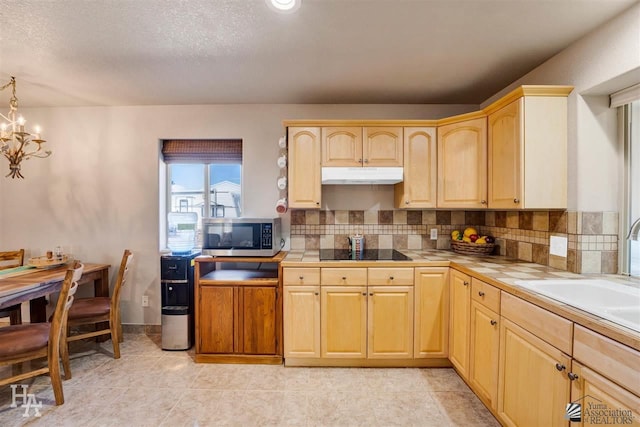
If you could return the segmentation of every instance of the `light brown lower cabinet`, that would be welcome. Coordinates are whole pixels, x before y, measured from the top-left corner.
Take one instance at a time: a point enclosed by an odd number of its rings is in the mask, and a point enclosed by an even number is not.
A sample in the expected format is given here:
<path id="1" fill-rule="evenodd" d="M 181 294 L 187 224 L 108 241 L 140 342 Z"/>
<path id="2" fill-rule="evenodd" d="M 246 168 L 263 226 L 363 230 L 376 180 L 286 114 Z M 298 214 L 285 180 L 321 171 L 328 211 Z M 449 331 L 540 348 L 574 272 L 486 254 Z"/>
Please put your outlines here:
<path id="1" fill-rule="evenodd" d="M 481 400 L 489 407 L 495 410 L 497 406 L 498 376 L 498 369 L 500 342 L 500 316 L 477 301 L 471 301 L 470 351 L 469 383 Z"/>
<path id="2" fill-rule="evenodd" d="M 289 357 L 312 358 L 320 357 L 320 285 L 314 286 L 284 286 L 283 302 L 285 309 L 283 313 L 284 341 L 284 356 Z"/>
<path id="3" fill-rule="evenodd" d="M 367 286 L 321 286 L 321 358 L 366 358 L 367 348 Z"/>
<path id="4" fill-rule="evenodd" d="M 511 426 L 545 426 L 552 427 L 570 425 L 565 417 L 565 408 L 570 398 L 570 381 L 567 374 L 571 368 L 571 357 L 503 317 L 500 326 L 500 343 L 498 401 L 497 413 L 504 425 Z"/>
<path id="5" fill-rule="evenodd" d="M 414 323 L 415 327 L 414 336 L 414 358 L 447 358 L 449 354 L 449 267 L 425 267 L 415 269 L 415 306 Z"/>
<path id="6" fill-rule="evenodd" d="M 367 357 L 373 359 L 382 359 L 389 358 L 396 359 L 413 358 L 413 350 L 414 291 L 413 286 L 369 286 L 367 306 L 368 310 L 367 322 L 368 338 Z"/>
<path id="7" fill-rule="evenodd" d="M 580 404 L 580 421 L 572 422 L 571 426 L 608 425 L 621 425 L 640 426 L 640 398 L 594 371 L 574 360 L 571 372 L 575 379 L 571 385 L 571 401 Z"/>
<path id="8" fill-rule="evenodd" d="M 453 268 L 450 273 L 450 318 L 449 341 L 449 359 L 459 373 L 464 379 L 468 379 L 469 355 L 469 338 L 471 289 L 471 277 Z"/>

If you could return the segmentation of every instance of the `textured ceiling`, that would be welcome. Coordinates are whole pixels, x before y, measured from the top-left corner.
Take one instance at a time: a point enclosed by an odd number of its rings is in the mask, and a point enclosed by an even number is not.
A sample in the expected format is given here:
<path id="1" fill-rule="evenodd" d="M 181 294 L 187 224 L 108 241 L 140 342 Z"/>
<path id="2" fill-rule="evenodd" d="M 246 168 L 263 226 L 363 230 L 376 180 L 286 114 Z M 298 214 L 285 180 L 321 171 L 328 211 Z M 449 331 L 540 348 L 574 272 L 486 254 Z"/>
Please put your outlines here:
<path id="1" fill-rule="evenodd" d="M 276 14 L 261 0 L 0 0 L 0 83 L 16 75 L 20 106 L 151 105 L 250 103 L 480 103 L 595 28 L 632 6 L 637 0 L 307 0 L 295 14 Z M 0 106 L 6 94 L 0 92 Z"/>

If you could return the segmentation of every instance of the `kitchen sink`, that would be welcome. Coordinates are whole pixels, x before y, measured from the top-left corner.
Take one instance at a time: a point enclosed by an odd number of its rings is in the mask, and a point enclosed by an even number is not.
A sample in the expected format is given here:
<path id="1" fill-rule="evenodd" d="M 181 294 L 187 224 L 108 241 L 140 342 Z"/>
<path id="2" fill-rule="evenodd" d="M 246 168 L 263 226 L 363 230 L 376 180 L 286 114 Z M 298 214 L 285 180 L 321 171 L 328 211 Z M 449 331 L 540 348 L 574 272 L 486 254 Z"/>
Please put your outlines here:
<path id="1" fill-rule="evenodd" d="M 552 279 L 548 280 L 519 280 L 514 283 L 522 287 L 563 303 L 578 308 L 640 332 L 640 289 L 606 280 L 598 279 L 575 279 L 559 280 Z"/>

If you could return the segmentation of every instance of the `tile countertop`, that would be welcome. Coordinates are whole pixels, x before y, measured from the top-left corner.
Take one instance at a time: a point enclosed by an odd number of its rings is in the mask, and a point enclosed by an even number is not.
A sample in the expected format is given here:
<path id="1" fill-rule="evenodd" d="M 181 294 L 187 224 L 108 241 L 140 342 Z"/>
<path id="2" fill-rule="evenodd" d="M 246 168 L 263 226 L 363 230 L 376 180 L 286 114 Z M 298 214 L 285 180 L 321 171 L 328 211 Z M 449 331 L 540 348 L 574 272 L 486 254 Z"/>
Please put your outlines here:
<path id="1" fill-rule="evenodd" d="M 588 275 L 572 273 L 533 263 L 525 262 L 500 256 L 470 256 L 458 254 L 451 251 L 434 249 L 417 251 L 405 250 L 399 251 L 409 257 L 412 261 L 319 261 L 319 250 L 290 251 L 282 262 L 282 267 L 401 267 L 405 266 L 416 267 L 426 267 L 449 266 L 477 278 L 534 304 L 640 351 L 640 333 L 602 318 L 590 313 L 549 298 L 516 285 L 515 280 L 564 279 L 589 279 L 600 278 L 630 286 L 640 287 L 640 280 L 621 275 Z"/>

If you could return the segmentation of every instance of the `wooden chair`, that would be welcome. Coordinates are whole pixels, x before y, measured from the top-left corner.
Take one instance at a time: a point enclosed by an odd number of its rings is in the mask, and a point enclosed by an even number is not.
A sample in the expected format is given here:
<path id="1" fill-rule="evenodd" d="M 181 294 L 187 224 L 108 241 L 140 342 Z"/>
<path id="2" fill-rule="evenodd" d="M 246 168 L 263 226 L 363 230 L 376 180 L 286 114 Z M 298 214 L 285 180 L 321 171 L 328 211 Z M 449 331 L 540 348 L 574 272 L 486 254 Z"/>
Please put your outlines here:
<path id="1" fill-rule="evenodd" d="M 0 379 L 0 386 L 2 386 L 36 376 L 48 373 L 51 379 L 56 405 L 64 404 L 64 398 L 61 379 L 60 364 L 60 356 L 64 357 L 66 349 L 66 334 L 62 333 L 66 327 L 68 311 L 73 302 L 78 280 L 82 275 L 84 265 L 75 262 L 75 266 L 67 271 L 52 320 L 52 322 L 8 326 L 0 329 L 0 366 L 11 365 L 35 359 L 47 357 L 47 365 L 42 368 Z M 68 372 L 65 366 L 65 377 Z"/>
<path id="2" fill-rule="evenodd" d="M 68 327 L 95 324 L 97 330 L 83 333 L 73 334 L 68 333 L 67 342 L 74 341 L 104 335 L 110 334 L 113 346 L 114 359 L 120 358 L 120 353 L 119 344 L 121 337 L 121 330 L 120 309 L 119 309 L 121 289 L 126 282 L 130 263 L 134 255 L 129 250 L 125 250 L 122 258 L 118 275 L 114 290 L 111 297 L 103 297 L 79 298 L 71 308 L 69 312 L 68 321 Z M 102 322 L 108 322 L 108 328 L 100 329 Z"/>
<path id="3" fill-rule="evenodd" d="M 8 251 L 0 252 L 0 270 L 22 266 L 24 261 L 24 248 L 17 251 Z M 0 318 L 9 317 L 11 326 L 12 325 L 22 324 L 21 309 L 21 304 L 16 304 L 18 305 L 11 306 L 4 309 L 0 310 Z"/>

